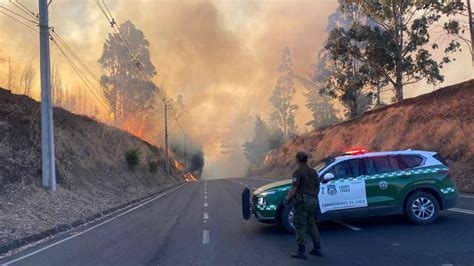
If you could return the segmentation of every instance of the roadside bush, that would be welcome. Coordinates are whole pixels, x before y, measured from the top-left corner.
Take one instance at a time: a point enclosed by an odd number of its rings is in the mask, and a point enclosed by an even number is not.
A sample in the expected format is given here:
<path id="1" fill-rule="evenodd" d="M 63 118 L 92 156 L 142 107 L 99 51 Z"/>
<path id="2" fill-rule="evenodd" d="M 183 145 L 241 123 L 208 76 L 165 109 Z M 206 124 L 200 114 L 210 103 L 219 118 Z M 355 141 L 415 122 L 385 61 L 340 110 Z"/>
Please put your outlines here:
<path id="1" fill-rule="evenodd" d="M 140 163 L 140 159 L 139 157 L 140 153 L 138 149 L 133 149 L 126 152 L 125 153 L 125 159 L 130 169 L 132 169 Z"/>
<path id="2" fill-rule="evenodd" d="M 158 162 L 154 161 L 149 161 L 149 172 L 153 174 L 156 174 L 158 169 Z"/>

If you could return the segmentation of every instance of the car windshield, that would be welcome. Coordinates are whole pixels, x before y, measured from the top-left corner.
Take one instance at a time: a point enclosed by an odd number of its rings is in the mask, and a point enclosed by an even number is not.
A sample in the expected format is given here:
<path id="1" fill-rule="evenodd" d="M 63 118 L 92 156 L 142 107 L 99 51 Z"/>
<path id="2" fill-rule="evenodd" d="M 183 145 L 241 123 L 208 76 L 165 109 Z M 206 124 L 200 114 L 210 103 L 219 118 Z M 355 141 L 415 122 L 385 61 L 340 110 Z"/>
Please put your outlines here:
<path id="1" fill-rule="evenodd" d="M 315 168 L 318 173 L 319 173 L 330 164 L 334 161 L 334 158 L 326 158 L 322 160 L 317 162 L 314 166 L 314 170 Z"/>

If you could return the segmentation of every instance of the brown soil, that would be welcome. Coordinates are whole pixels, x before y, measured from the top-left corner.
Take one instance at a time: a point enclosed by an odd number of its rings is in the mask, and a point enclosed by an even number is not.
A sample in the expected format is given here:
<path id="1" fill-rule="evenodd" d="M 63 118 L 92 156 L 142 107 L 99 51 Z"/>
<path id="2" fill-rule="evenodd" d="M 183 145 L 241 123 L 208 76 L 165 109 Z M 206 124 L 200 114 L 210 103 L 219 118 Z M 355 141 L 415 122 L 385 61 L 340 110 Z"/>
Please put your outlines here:
<path id="1" fill-rule="evenodd" d="M 458 188 L 462 191 L 474 193 L 474 79 L 466 82 L 443 88 L 431 93 L 412 98 L 366 113 L 362 117 L 330 127 L 313 131 L 293 139 L 280 148 L 272 152 L 265 161 L 261 162 L 253 174 L 268 177 L 289 177 L 296 166 L 294 160 L 295 153 L 300 150 L 308 151 L 311 157 L 311 163 L 327 156 L 354 148 L 363 148 L 373 151 L 381 151 L 415 149 L 437 151 L 448 161 Z"/>
<path id="2" fill-rule="evenodd" d="M 148 143 L 128 133 L 100 123 L 84 116 L 75 115 L 60 108 L 54 108 L 57 179 L 57 192 L 53 193 L 41 188 L 41 157 L 40 112 L 39 103 L 25 96 L 13 95 L 8 91 L 0 89 L 0 242 L 0 246 L 11 240 L 20 238 L 49 229 L 59 224 L 67 224 L 90 216 L 103 211 L 163 190 L 184 181 L 179 172 L 173 167 L 171 177 L 165 174 L 163 168 L 163 150 Z M 137 148 L 140 153 L 140 164 L 131 171 L 125 161 L 124 152 Z M 149 169 L 150 160 L 159 164 L 157 172 L 153 174 Z"/>

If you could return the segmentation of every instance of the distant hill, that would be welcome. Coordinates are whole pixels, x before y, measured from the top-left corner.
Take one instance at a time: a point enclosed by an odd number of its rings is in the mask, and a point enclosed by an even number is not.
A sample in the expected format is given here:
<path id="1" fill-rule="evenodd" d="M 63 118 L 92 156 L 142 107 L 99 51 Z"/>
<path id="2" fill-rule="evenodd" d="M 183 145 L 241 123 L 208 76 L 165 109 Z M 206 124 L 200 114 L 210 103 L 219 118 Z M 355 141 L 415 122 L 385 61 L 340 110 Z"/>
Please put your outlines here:
<path id="1" fill-rule="evenodd" d="M 294 156 L 297 151 L 302 150 L 309 152 L 313 162 L 337 152 L 345 151 L 351 148 L 363 148 L 373 151 L 378 151 L 414 149 L 437 151 L 447 160 L 459 189 L 468 192 L 474 192 L 474 80 L 473 80 L 440 89 L 431 93 L 412 98 L 366 113 L 361 117 L 336 125 L 327 128 L 316 130 L 293 139 L 267 156 L 252 174 L 262 176 L 280 178 L 284 177 L 289 178 L 292 172 L 296 166 Z"/>
<path id="2" fill-rule="evenodd" d="M 41 147 L 40 124 L 40 104 L 26 96 L 14 95 L 5 89 L 0 90 L 0 246 L 10 241 L 52 228 L 60 224 L 67 226 L 72 222 L 87 218 L 103 211 L 163 190 L 183 182 L 180 172 L 172 164 L 172 175 L 165 175 L 164 168 L 163 150 L 148 143 L 126 132 L 103 124 L 84 116 L 75 115 L 61 108 L 54 108 L 57 179 L 58 186 L 56 194 L 41 188 Z M 138 148 L 140 163 L 133 171 L 129 169 L 124 153 Z"/>

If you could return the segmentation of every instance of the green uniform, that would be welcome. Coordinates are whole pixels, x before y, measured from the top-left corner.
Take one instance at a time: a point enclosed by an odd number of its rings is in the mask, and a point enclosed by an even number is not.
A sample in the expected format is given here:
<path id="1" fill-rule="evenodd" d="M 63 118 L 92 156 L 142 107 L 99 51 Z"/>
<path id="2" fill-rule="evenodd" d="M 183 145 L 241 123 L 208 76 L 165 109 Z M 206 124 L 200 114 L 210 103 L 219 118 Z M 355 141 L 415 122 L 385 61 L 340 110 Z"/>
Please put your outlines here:
<path id="1" fill-rule="evenodd" d="M 319 232 L 316 223 L 316 212 L 319 206 L 318 196 L 320 183 L 318 174 L 316 170 L 311 168 L 306 164 L 301 164 L 299 168 L 293 173 L 293 180 L 292 185 L 298 189 L 292 200 L 294 207 L 294 223 L 296 234 L 296 240 L 298 245 L 306 245 L 306 233 L 310 236 L 313 242 L 319 246 L 320 240 Z"/>

